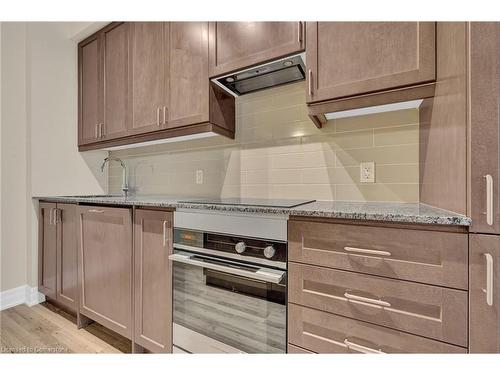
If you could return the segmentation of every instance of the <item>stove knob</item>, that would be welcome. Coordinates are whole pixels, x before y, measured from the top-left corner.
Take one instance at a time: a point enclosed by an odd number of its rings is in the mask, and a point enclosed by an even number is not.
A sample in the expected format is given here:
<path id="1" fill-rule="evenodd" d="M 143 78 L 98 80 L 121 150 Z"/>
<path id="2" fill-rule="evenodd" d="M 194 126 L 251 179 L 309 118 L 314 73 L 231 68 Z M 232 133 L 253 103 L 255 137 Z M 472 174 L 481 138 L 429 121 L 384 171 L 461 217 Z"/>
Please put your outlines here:
<path id="1" fill-rule="evenodd" d="M 246 248 L 246 244 L 242 241 L 240 242 L 239 242 L 235 245 L 235 249 L 237 253 L 241 254 L 245 252 Z"/>
<path id="2" fill-rule="evenodd" d="M 273 257 L 275 255 L 276 251 L 273 245 L 268 245 L 264 250 L 264 256 L 269 259 Z"/>

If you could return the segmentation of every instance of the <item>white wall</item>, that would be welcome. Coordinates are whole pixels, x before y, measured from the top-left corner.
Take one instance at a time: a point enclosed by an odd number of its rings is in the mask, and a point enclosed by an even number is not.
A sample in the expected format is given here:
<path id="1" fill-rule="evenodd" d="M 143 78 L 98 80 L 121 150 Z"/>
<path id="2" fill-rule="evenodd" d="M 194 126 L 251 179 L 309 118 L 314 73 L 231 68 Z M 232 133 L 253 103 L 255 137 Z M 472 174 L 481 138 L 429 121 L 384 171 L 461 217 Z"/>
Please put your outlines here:
<path id="1" fill-rule="evenodd" d="M 106 156 L 106 152 L 77 153 L 77 41 L 84 37 L 81 30 L 90 30 L 94 27 L 93 23 L 2 23 L 2 110 L 1 193 L 2 221 L 1 255 L 2 263 L 0 292 L 25 284 L 37 285 L 37 205 L 32 196 L 84 194 L 101 194 L 107 190 L 107 176 L 101 174 L 98 169 L 100 161 Z"/>
<path id="2" fill-rule="evenodd" d="M 28 74 L 30 78 L 30 86 L 29 99 L 30 103 L 31 155 L 31 196 L 86 194 L 101 194 L 107 191 L 107 176 L 102 174 L 99 169 L 102 159 L 107 156 L 107 152 L 94 152 L 78 153 L 77 148 L 77 49 L 75 41 L 68 39 L 75 30 L 75 25 L 71 23 L 28 23 L 27 30 L 28 49 L 30 54 L 28 62 Z M 37 218 L 38 208 L 35 201 L 31 204 L 31 252 L 28 256 L 28 284 L 37 285 Z M 88 23 L 79 23 L 77 30 L 88 27 Z"/>
<path id="3" fill-rule="evenodd" d="M 1 87 L 2 107 L 2 145 L 1 149 L 2 179 L 1 195 L 2 236 L 1 252 L 2 264 L 0 289 L 5 290 L 26 284 L 27 278 L 26 266 L 27 262 L 28 232 L 27 210 L 29 190 L 27 180 L 28 175 L 27 144 L 26 91 L 25 59 L 26 51 L 26 28 L 24 23 L 2 23 L 2 83 Z"/>

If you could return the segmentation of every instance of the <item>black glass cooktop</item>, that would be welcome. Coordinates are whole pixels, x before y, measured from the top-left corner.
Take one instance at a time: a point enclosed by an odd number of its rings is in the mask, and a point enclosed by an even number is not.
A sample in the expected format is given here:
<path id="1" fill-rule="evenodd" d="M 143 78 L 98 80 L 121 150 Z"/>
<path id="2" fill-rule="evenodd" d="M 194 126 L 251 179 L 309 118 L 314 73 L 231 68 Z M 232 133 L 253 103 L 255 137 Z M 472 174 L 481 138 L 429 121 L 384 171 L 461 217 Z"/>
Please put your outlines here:
<path id="1" fill-rule="evenodd" d="M 305 204 L 315 202 L 315 200 L 303 200 L 281 199 L 263 199 L 241 198 L 203 198 L 199 199 L 196 199 L 179 201 L 179 203 L 196 203 L 209 204 L 228 205 L 251 206 L 271 207 L 284 208 L 291 208 Z"/>

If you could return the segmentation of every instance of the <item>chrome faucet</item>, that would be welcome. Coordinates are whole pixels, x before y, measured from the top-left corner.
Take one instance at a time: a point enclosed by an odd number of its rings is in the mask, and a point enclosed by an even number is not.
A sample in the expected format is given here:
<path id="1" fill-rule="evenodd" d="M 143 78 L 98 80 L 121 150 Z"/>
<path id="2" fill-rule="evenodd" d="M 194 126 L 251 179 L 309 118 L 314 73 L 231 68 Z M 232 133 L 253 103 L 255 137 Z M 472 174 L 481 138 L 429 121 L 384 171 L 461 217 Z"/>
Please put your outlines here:
<path id="1" fill-rule="evenodd" d="M 123 170 L 122 171 L 122 191 L 125 198 L 126 198 L 128 194 L 129 188 L 127 180 L 127 168 L 125 164 L 121 159 L 112 157 L 106 157 L 101 165 L 101 172 L 104 173 L 104 168 L 106 164 L 107 163 L 111 161 L 115 161 L 119 162 Z"/>

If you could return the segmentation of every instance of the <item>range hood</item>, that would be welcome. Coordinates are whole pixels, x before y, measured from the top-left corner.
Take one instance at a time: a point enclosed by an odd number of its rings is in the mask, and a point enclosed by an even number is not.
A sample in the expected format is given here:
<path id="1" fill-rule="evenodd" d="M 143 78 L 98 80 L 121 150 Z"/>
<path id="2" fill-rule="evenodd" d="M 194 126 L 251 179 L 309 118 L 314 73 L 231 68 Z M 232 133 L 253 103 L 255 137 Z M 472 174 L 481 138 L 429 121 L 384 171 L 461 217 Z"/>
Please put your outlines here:
<path id="1" fill-rule="evenodd" d="M 305 53 L 291 56 L 240 71 L 212 79 L 213 82 L 235 97 L 262 90 L 303 80 L 305 79 Z"/>

